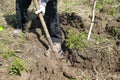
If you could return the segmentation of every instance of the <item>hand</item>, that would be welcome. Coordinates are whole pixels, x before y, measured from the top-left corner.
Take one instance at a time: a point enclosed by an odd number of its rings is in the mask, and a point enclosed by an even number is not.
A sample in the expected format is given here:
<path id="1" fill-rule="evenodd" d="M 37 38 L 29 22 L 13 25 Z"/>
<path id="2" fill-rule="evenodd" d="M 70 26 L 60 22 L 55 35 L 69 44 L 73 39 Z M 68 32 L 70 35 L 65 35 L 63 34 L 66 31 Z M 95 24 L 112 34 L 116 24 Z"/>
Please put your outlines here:
<path id="1" fill-rule="evenodd" d="M 41 5 L 40 6 L 40 10 L 39 8 L 36 12 L 35 10 L 35 14 L 37 14 L 42 13 L 44 16 L 45 12 L 45 6 Z"/>

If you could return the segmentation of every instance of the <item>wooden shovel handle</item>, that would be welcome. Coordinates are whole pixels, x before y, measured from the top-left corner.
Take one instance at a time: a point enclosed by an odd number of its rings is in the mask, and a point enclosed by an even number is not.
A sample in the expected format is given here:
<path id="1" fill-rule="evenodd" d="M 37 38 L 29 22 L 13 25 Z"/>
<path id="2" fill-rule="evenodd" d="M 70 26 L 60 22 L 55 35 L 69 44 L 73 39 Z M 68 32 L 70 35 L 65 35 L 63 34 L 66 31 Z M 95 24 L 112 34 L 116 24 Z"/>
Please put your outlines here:
<path id="1" fill-rule="evenodd" d="M 43 17 L 42 13 L 40 13 L 39 16 L 41 22 L 44 30 L 49 43 L 51 49 L 53 50 L 53 43 L 49 34 L 45 21 Z M 34 3 L 37 10 L 39 9 L 39 5 L 38 0 L 33 0 Z"/>

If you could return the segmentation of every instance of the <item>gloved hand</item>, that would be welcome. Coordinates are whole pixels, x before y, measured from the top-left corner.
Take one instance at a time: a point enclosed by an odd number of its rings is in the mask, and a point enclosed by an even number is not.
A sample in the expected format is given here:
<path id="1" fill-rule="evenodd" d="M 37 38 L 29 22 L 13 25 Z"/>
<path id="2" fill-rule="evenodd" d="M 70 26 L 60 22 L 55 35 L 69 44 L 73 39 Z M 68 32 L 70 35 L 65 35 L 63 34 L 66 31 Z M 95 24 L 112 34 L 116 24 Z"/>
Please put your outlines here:
<path id="1" fill-rule="evenodd" d="M 36 12 L 35 10 L 35 14 L 37 14 L 42 13 L 44 16 L 45 12 L 45 6 L 41 5 L 40 6 L 40 10 L 39 8 Z"/>

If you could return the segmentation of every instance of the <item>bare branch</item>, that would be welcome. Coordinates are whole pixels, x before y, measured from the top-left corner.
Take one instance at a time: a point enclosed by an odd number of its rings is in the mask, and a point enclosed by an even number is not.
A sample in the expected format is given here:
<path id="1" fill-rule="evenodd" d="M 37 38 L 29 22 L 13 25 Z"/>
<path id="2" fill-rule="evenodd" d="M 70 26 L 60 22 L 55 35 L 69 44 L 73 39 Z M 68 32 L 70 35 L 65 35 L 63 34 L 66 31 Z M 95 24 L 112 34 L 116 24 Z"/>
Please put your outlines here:
<path id="1" fill-rule="evenodd" d="M 90 38 L 91 32 L 94 24 L 95 14 L 95 9 L 97 1 L 98 0 L 94 0 L 93 10 L 92 15 L 92 20 L 90 26 L 90 28 L 87 40 L 91 39 Z"/>

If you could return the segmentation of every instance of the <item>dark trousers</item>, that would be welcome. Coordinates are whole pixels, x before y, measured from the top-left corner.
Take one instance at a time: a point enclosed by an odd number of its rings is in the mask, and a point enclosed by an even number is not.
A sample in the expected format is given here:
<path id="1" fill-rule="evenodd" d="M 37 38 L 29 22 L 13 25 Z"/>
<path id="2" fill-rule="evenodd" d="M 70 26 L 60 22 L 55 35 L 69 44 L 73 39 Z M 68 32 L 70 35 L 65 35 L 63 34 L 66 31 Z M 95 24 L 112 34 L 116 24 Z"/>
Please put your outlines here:
<path id="1" fill-rule="evenodd" d="M 25 26 L 28 21 L 28 17 L 27 10 L 29 6 L 30 5 L 32 0 L 16 0 L 16 7 L 17 21 L 18 25 L 17 28 L 20 29 L 24 30 L 25 28 Z"/>
<path id="2" fill-rule="evenodd" d="M 61 39 L 62 34 L 61 36 L 61 30 L 59 22 L 59 18 L 57 12 L 57 0 L 49 0 L 47 3 L 46 7 L 46 11 L 44 16 L 48 29 L 49 32 L 53 42 L 61 42 L 62 38 Z M 16 11 L 18 23 L 19 27 L 16 28 L 22 28 L 24 31 L 24 28 L 28 20 L 27 10 L 30 4 L 31 4 L 31 0 L 16 0 Z"/>

